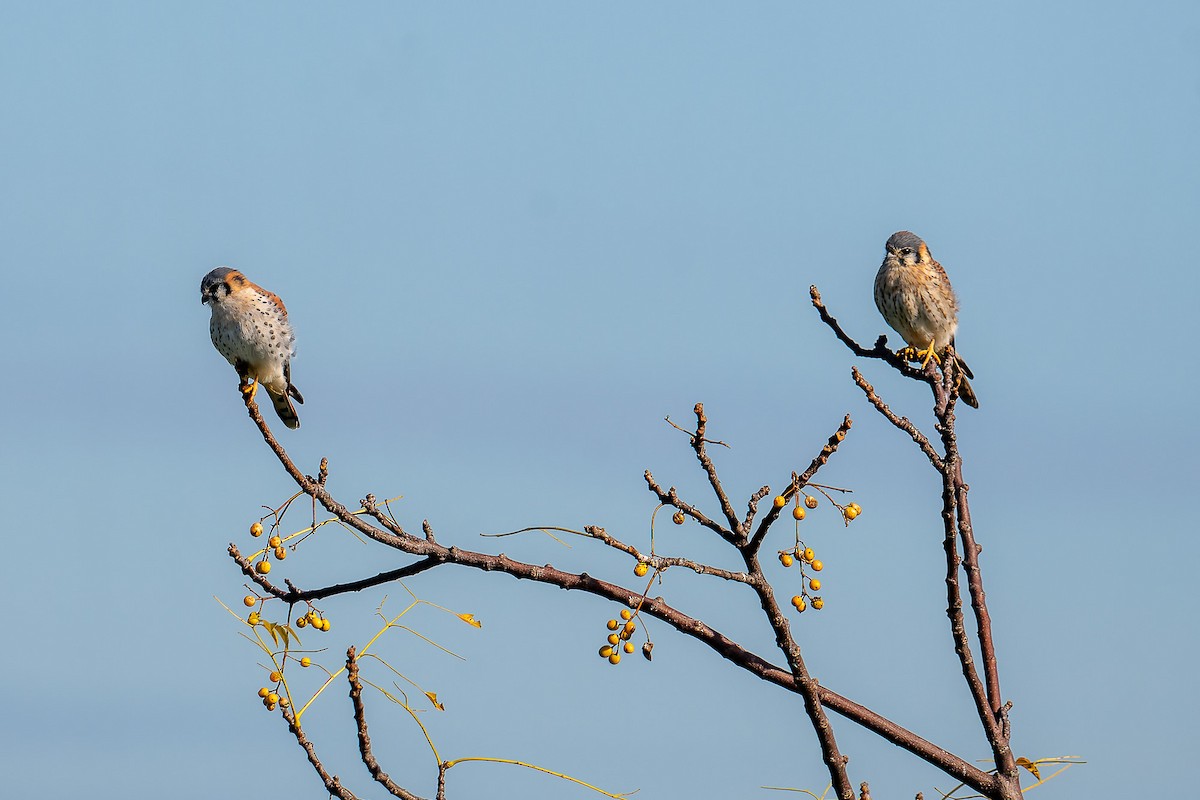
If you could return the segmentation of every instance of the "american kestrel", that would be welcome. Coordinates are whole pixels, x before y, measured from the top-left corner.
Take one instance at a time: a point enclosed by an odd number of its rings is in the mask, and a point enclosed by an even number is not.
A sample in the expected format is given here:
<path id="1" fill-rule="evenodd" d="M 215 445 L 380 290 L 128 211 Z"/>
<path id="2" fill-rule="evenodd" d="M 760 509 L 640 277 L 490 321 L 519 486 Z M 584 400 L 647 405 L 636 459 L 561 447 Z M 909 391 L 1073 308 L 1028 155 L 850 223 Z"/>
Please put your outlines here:
<path id="1" fill-rule="evenodd" d="M 295 335 L 288 321 L 286 308 L 279 297 L 248 280 L 239 270 L 219 266 L 207 274 L 201 281 L 201 302 L 211 308 L 210 334 L 214 347 L 236 368 L 243 392 L 254 393 L 259 383 L 267 390 L 277 414 L 287 427 L 294 429 L 301 426 L 291 399 L 303 404 L 303 396 L 291 382 L 290 359 L 294 352 Z"/>
<path id="2" fill-rule="evenodd" d="M 900 334 L 910 347 L 906 349 L 909 357 L 923 358 L 926 365 L 931 358 L 940 362 L 939 355 L 949 345 L 953 345 L 957 324 L 958 301 L 944 269 L 932 256 L 925 242 L 912 232 L 900 230 L 887 240 L 885 258 L 875 278 L 874 293 L 876 305 L 890 327 Z M 959 397 L 972 408 L 978 408 L 978 400 L 968 380 L 975 376 L 962 359 L 956 358 L 962 374 L 959 389 Z"/>

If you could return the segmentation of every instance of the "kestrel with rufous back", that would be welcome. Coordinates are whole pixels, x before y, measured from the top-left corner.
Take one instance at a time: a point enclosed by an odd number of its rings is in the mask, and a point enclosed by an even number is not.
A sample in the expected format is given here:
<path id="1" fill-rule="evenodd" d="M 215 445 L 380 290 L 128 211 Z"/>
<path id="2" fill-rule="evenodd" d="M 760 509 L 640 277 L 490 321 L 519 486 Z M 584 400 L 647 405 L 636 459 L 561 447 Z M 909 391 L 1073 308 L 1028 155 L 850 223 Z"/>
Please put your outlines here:
<path id="1" fill-rule="evenodd" d="M 885 258 L 875 278 L 874 293 L 876 305 L 890 327 L 900 334 L 909 346 L 897 354 L 927 364 L 931 359 L 941 363 L 940 357 L 948 346 L 954 346 L 959 303 L 943 267 L 932 256 L 925 242 L 912 232 L 900 230 L 887 240 Z M 973 408 L 978 408 L 978 400 L 968 379 L 975 376 L 955 350 L 956 361 L 961 373 L 958 391 L 960 398 Z"/>
<path id="2" fill-rule="evenodd" d="M 207 274 L 201 281 L 201 302 L 211 308 L 210 335 L 215 348 L 237 369 L 241 391 L 253 395 L 260 383 L 267 391 L 277 414 L 287 427 L 295 429 L 301 425 L 292 402 L 303 403 L 303 397 L 291 381 L 290 361 L 294 353 L 295 335 L 289 322 L 285 306 L 278 296 L 248 280 L 240 271 L 227 267 L 218 267 Z"/>

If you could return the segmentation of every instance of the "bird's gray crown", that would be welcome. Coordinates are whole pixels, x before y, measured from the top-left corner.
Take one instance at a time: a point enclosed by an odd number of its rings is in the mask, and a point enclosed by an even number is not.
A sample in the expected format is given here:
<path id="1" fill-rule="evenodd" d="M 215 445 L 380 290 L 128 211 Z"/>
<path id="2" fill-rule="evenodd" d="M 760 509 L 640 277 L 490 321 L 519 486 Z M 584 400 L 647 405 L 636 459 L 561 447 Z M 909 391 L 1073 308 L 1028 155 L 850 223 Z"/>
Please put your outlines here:
<path id="1" fill-rule="evenodd" d="M 232 268 L 222 266 L 214 269 L 204 276 L 201 283 L 201 288 L 202 292 L 223 281 L 227 275 L 234 271 Z"/>
<path id="2" fill-rule="evenodd" d="M 886 246 L 889 249 L 898 249 L 907 248 L 918 249 L 922 242 L 919 236 L 909 231 L 900 231 L 893 234 L 887 241 Z"/>

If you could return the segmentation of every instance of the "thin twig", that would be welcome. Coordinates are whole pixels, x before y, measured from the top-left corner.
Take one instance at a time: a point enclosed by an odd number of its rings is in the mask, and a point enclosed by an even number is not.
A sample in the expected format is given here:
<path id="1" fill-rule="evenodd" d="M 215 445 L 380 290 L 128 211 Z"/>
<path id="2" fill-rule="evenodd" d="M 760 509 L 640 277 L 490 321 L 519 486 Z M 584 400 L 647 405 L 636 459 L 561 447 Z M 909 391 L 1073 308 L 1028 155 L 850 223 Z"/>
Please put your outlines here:
<path id="1" fill-rule="evenodd" d="M 695 433 L 684 428 L 672 421 L 669 415 L 667 415 L 664 420 L 674 428 L 686 434 L 690 437 L 695 437 Z M 723 441 L 717 440 L 713 440 L 705 438 L 703 441 L 708 443 L 725 447 L 731 449 L 730 445 Z"/>
<path id="2" fill-rule="evenodd" d="M 736 538 L 745 541 L 745 532 L 741 530 L 740 521 L 729 499 L 722 486 L 714 464 L 707 452 L 704 434 L 706 430 L 707 420 L 702 403 L 696 403 L 693 410 L 697 420 L 697 425 L 695 433 L 690 440 L 696 456 L 707 476 L 714 493 L 717 497 L 728 524 L 730 530 Z"/>
<path id="3" fill-rule="evenodd" d="M 698 509 L 682 500 L 674 487 L 664 491 L 654 478 L 650 470 L 644 471 L 644 477 L 650 490 L 656 495 L 661 503 L 674 507 L 692 518 L 705 527 L 716 533 L 729 543 L 737 545 L 738 540 L 737 535 L 710 518 Z"/>
<path id="4" fill-rule="evenodd" d="M 794 475 L 793 479 L 781 494 L 786 498 L 790 498 L 798 491 L 804 488 L 837 450 L 854 423 L 849 415 L 845 415 L 842 422 L 819 452 L 812 460 L 806 470 L 798 476 Z M 765 538 L 769 529 L 782 513 L 782 508 L 773 506 L 760 523 L 748 545 L 750 551 L 757 552 Z"/>
<path id="5" fill-rule="evenodd" d="M 889 407 L 875 392 L 874 388 L 862 375 L 856 367 L 852 367 L 852 376 L 855 382 L 878 412 L 896 427 L 908 434 L 921 449 L 939 472 L 943 470 L 943 459 L 933 448 L 928 439 L 907 417 L 898 417 Z"/>

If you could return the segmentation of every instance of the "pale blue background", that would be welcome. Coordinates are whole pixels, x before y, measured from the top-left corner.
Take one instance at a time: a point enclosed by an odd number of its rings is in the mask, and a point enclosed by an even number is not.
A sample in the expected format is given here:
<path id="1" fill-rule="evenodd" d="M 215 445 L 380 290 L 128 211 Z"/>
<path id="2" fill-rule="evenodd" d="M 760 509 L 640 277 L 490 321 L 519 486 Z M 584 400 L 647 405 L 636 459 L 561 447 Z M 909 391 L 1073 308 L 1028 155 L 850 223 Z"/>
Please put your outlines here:
<path id="1" fill-rule="evenodd" d="M 324 797 L 324 792 L 279 720 L 257 705 L 258 658 L 212 595 L 234 604 L 245 591 L 223 551 L 268 504 L 293 491 L 237 403 L 234 373 L 211 348 L 197 283 L 212 266 L 229 263 L 284 297 L 298 328 L 303 430 L 280 435 L 308 471 L 326 454 L 342 499 L 405 494 L 396 512 L 413 531 L 428 516 L 445 542 L 488 548 L 475 534 L 535 524 L 598 525 L 645 546 L 653 502 L 640 477 L 646 467 L 715 514 L 682 436 L 662 423 L 706 402 L 714 435 L 735 445 L 714 453 L 735 501 L 805 465 L 846 411 L 859 423 L 823 479 L 854 488 L 864 516 L 844 532 L 825 508 L 805 530 L 825 559 L 826 610 L 797 624 L 812 670 L 825 684 L 974 759 L 987 755 L 948 643 L 935 476 L 903 436 L 874 415 L 847 377 L 852 360 L 807 307 L 814 281 L 848 329 L 868 345 L 884 329 L 870 294 L 886 236 L 904 227 L 925 236 L 963 298 L 959 346 L 975 369 L 982 410 L 962 412 L 960 429 L 1019 756 L 1081 755 L 1090 760 L 1037 792 L 1043 798 L 1141 797 L 1187 791 L 1196 747 L 1195 340 L 1200 13 L 1194 3 L 753 3 L 42 3 L 0 5 L 0 251 L 3 267 L 3 641 L 0 736 L 7 796 L 50 798 Z M 411 582 L 420 596 L 484 619 L 480 633 L 429 610 L 410 618 L 416 628 L 470 658 L 465 665 L 400 634 L 384 648 L 392 664 L 440 695 L 449 711 L 425 717 L 444 755 L 521 757 L 644 798 L 773 797 L 761 784 L 822 788 L 827 779 L 801 705 L 658 624 L 656 660 L 610 667 L 595 656 L 610 605 L 497 575 L 442 570 Z M 944 777 L 834 716 L 852 774 L 884 798 L 951 788 Z M 658 592 L 778 661 L 747 590 L 674 573 Z M 301 584 L 343 580 L 405 562 L 331 530 L 286 563 Z M 431 759 L 410 720 L 374 702 L 375 745 L 393 777 L 430 796 Z M 353 758 L 348 708 L 340 682 L 311 717 L 310 733 L 334 770 L 364 798 L 383 795 Z M 554 780 L 500 766 L 466 765 L 451 772 L 451 797 L 591 797 Z M 307 640 L 330 665 L 371 633 L 379 591 L 325 603 L 335 631 Z M 513 556 L 633 581 L 627 564 L 577 540 L 569 550 L 536 535 L 501 545 Z M 859 364 L 897 409 L 929 427 L 926 394 L 875 363 Z M 713 560 L 726 558 L 700 528 L 665 526 L 659 548 Z"/>

